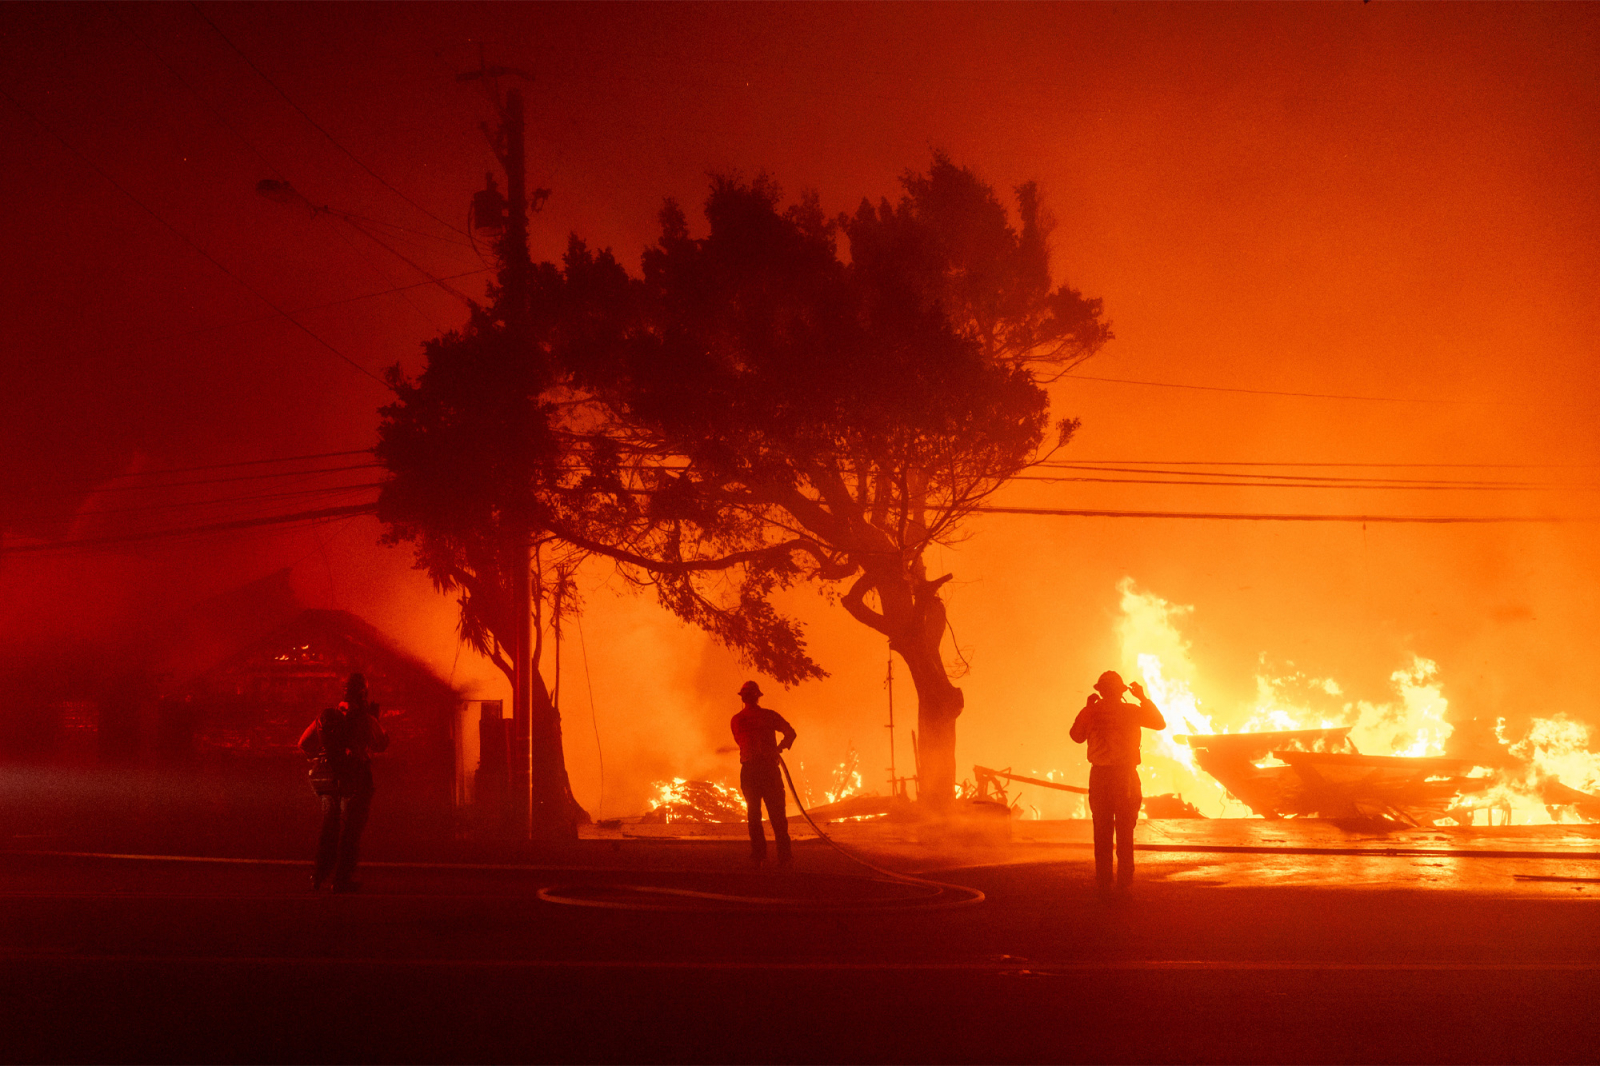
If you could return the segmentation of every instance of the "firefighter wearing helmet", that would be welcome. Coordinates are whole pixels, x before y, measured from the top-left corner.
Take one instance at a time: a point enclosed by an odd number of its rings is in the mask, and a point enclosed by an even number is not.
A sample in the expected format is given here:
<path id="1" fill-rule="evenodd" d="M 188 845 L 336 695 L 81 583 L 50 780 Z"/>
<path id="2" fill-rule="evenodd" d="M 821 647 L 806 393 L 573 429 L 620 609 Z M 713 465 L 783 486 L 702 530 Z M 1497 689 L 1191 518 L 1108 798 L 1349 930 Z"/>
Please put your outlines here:
<path id="1" fill-rule="evenodd" d="M 1069 731 L 1073 742 L 1086 743 L 1090 763 L 1089 800 L 1092 815 L 1096 878 L 1101 895 L 1110 894 L 1113 882 L 1113 837 L 1115 842 L 1117 888 L 1125 892 L 1131 887 L 1134 873 L 1134 828 L 1143 799 L 1139 776 L 1141 728 L 1160 730 L 1166 727 L 1164 717 L 1137 681 L 1129 687 L 1116 671 L 1105 671 L 1094 685 L 1094 690 Z M 1130 690 L 1136 702 L 1125 701 L 1122 696 Z"/>
<path id="2" fill-rule="evenodd" d="M 740 786 L 747 808 L 752 863 L 760 866 L 766 859 L 766 841 L 762 825 L 762 804 L 765 803 L 775 839 L 778 865 L 788 867 L 792 861 L 786 814 L 786 804 L 779 755 L 793 744 L 798 734 L 779 713 L 760 706 L 761 689 L 755 681 L 747 681 L 738 691 L 744 705 L 729 723 L 741 754 Z"/>

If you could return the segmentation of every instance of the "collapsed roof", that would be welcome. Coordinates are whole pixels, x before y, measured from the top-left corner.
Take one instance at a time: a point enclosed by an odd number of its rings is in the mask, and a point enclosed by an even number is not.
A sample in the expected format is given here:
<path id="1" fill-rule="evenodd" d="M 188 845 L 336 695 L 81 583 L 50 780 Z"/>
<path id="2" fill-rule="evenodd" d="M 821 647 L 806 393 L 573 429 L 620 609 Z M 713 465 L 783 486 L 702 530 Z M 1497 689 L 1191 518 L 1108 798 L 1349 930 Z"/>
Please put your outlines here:
<path id="1" fill-rule="evenodd" d="M 1486 795 L 1493 779 L 1470 775 L 1474 765 L 1468 760 L 1434 757 L 1373 756 L 1359 753 L 1349 738 L 1350 727 L 1324 729 L 1209 735 L 1197 734 L 1175 738 L 1195 749 L 1195 762 L 1255 813 L 1270 819 L 1292 816 L 1377 820 L 1406 825 L 1430 825 L 1448 819 L 1462 825 L 1471 824 L 1474 811 L 1493 805 Z M 1543 785 L 1545 803 L 1555 806 L 1574 806 L 1585 818 L 1600 818 L 1600 799 L 1550 780 Z"/>

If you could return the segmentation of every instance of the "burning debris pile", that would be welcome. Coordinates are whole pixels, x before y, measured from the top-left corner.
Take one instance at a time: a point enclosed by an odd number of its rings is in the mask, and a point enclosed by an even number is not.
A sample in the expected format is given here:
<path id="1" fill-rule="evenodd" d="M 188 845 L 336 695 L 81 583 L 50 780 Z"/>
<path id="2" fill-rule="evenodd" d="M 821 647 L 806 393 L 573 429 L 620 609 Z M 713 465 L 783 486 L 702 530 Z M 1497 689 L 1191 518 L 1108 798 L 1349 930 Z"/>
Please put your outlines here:
<path id="1" fill-rule="evenodd" d="M 716 782 L 692 781 L 681 778 L 655 783 L 656 795 L 649 803 L 649 810 L 640 820 L 646 823 L 672 823 L 676 822 L 707 823 L 745 822 L 746 814 L 742 794 L 736 789 Z"/>
<path id="2" fill-rule="evenodd" d="M 1587 726 L 1560 715 L 1533 718 L 1521 740 L 1510 741 L 1502 718 L 1495 731 L 1500 751 L 1471 760 L 1447 757 L 1446 744 L 1453 732 L 1435 663 L 1419 657 L 1390 676 L 1398 698 L 1385 704 L 1345 700 L 1340 686 L 1331 679 L 1257 677 L 1257 704 L 1229 716 L 1205 712 L 1185 679 L 1169 676 L 1169 665 L 1192 677 L 1189 649 L 1171 619 L 1186 611 L 1124 582 L 1120 631 L 1126 660 L 1136 663 L 1144 685 L 1167 719 L 1169 727 L 1156 735 L 1143 775 L 1146 792 L 1187 793 L 1205 816 L 1224 817 L 1251 813 L 1270 818 L 1303 816 L 1374 821 L 1400 825 L 1542 824 L 1564 821 L 1600 821 L 1600 759 Z M 1330 705 L 1320 713 L 1300 704 L 1319 704 Z M 1287 695 L 1292 690 L 1306 692 L 1298 700 Z"/>
<path id="3" fill-rule="evenodd" d="M 1258 676 L 1256 699 L 1231 711 L 1204 708 L 1187 680 L 1198 674 L 1174 620 L 1190 611 L 1122 582 L 1122 654 L 1166 719 L 1168 727 L 1149 738 L 1140 774 L 1151 818 L 1312 817 L 1406 826 L 1543 824 L 1600 820 L 1600 751 L 1588 726 L 1560 714 L 1531 718 L 1520 738 L 1509 735 L 1503 718 L 1495 729 L 1497 743 L 1465 760 L 1446 748 L 1455 730 L 1436 664 L 1419 656 L 1389 675 L 1394 694 L 1384 702 L 1350 699 L 1333 679 Z M 907 813 L 904 800 L 865 792 L 854 749 L 829 773 L 827 786 L 813 792 L 798 761 L 796 779 L 808 808 L 819 821 L 863 820 Z M 656 796 L 642 820 L 647 822 L 736 823 L 746 818 L 741 794 L 726 784 L 677 778 L 655 783 Z M 977 766 L 974 782 L 958 785 L 958 803 L 1020 817 L 1024 809 L 1006 793 L 1007 786 L 1082 793 L 1087 790 L 1055 779 L 1056 771 L 1023 774 Z"/>
<path id="4" fill-rule="evenodd" d="M 1365 819 L 1415 825 L 1428 824 L 1448 816 L 1459 821 L 1456 799 L 1474 785 L 1466 775 L 1471 763 L 1445 758 L 1361 755 L 1349 739 L 1350 728 L 1181 736 L 1173 738 L 1194 748 L 1196 763 L 1255 813 L 1271 819 L 1287 816 L 1314 816 L 1338 819 Z"/>
<path id="5" fill-rule="evenodd" d="M 1423 756 L 1378 756 L 1361 754 L 1349 739 L 1349 728 L 1179 736 L 1172 739 L 1191 745 L 1196 763 L 1255 813 L 1271 819 L 1287 816 L 1312 816 L 1339 819 L 1365 819 L 1412 826 L 1433 825 L 1446 820 L 1470 826 L 1482 810 L 1489 825 L 1511 824 L 1530 798 L 1543 808 L 1548 820 L 1600 820 L 1600 798 L 1566 786 L 1530 761 L 1499 772 L 1473 765 L 1469 760 Z"/>
<path id="6" fill-rule="evenodd" d="M 682 823 L 742 823 L 747 819 L 743 795 L 738 788 L 714 781 L 689 780 L 679 777 L 653 783 L 654 796 L 649 802 L 649 809 L 639 820 L 645 824 Z M 843 761 L 830 772 L 828 786 L 822 790 L 820 803 L 814 805 L 812 788 L 803 783 L 804 763 L 797 763 L 796 784 L 803 788 L 808 808 L 827 814 L 834 812 L 840 803 L 852 807 L 847 816 L 862 817 L 877 796 L 865 794 L 859 767 L 859 754 L 851 747 Z M 845 803 L 851 800 L 861 801 L 853 806 Z M 855 808 L 866 802 L 861 812 Z"/>

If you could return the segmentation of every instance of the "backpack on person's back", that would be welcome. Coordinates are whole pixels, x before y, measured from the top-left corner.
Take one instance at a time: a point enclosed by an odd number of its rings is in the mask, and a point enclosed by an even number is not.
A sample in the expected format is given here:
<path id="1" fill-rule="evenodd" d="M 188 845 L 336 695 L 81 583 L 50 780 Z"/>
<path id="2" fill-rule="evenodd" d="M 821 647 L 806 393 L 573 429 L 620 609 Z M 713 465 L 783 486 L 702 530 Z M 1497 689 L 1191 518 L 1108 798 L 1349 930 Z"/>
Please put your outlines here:
<path id="1" fill-rule="evenodd" d="M 341 708 L 325 708 L 318 717 L 317 732 L 321 750 L 313 757 L 308 776 L 313 790 L 319 795 L 338 795 L 350 760 L 349 742 L 350 724 L 347 714 Z"/>

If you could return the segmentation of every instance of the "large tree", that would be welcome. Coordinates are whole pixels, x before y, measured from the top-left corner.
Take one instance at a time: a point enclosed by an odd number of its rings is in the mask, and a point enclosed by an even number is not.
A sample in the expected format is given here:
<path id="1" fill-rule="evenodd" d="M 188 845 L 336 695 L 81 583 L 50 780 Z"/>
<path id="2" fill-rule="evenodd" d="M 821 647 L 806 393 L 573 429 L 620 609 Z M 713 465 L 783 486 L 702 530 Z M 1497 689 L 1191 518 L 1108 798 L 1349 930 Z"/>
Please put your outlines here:
<path id="1" fill-rule="evenodd" d="M 485 304 L 473 307 L 467 324 L 425 344 L 426 366 L 414 380 L 395 368 L 388 376 L 397 398 L 382 410 L 376 455 L 391 475 L 380 491 L 378 510 L 388 544 L 409 543 L 437 589 L 457 597 L 461 640 L 485 656 L 516 686 L 519 644 L 523 670 L 529 671 L 527 718 L 513 765 L 513 814 L 526 810 L 532 835 L 542 839 L 570 838 L 587 816 L 574 799 L 565 767 L 559 713 L 540 673 L 545 618 L 570 602 L 570 579 L 584 552 L 554 537 L 540 524 L 538 498 L 563 482 L 571 444 L 561 430 L 564 376 L 550 353 L 550 336 L 562 299 L 563 278 L 553 265 L 527 263 L 524 244 L 502 249 L 501 277 Z M 529 600 L 518 598 L 516 583 L 532 584 Z"/>
<path id="2" fill-rule="evenodd" d="M 828 219 L 814 196 L 787 207 L 771 179 L 716 178 L 705 204 L 706 234 L 692 237 L 685 214 L 670 200 L 661 214 L 661 239 L 643 255 L 643 279 L 631 280 L 616 262 L 573 242 L 561 272 L 565 296 L 551 346 L 589 420 L 568 437 L 582 468 L 532 501 L 539 525 L 568 544 L 614 558 L 680 616 L 703 627 L 783 683 L 821 676 L 797 625 L 772 607 L 772 593 L 798 580 L 833 583 L 847 612 L 886 638 L 908 668 L 918 695 L 920 797 L 942 806 L 955 792 L 955 723 L 965 699 L 949 678 L 939 649 L 948 623 L 939 590 L 952 575 L 928 575 L 926 549 L 956 539 L 987 497 L 1051 448 L 1065 444 L 1078 423 L 1060 419 L 1051 435 L 1046 382 L 1097 351 L 1111 336 L 1099 302 L 1051 280 L 1047 221 L 1033 183 L 1017 188 L 1015 222 L 988 184 L 937 154 L 927 174 L 907 173 L 899 202 L 863 202 L 854 214 Z"/>

